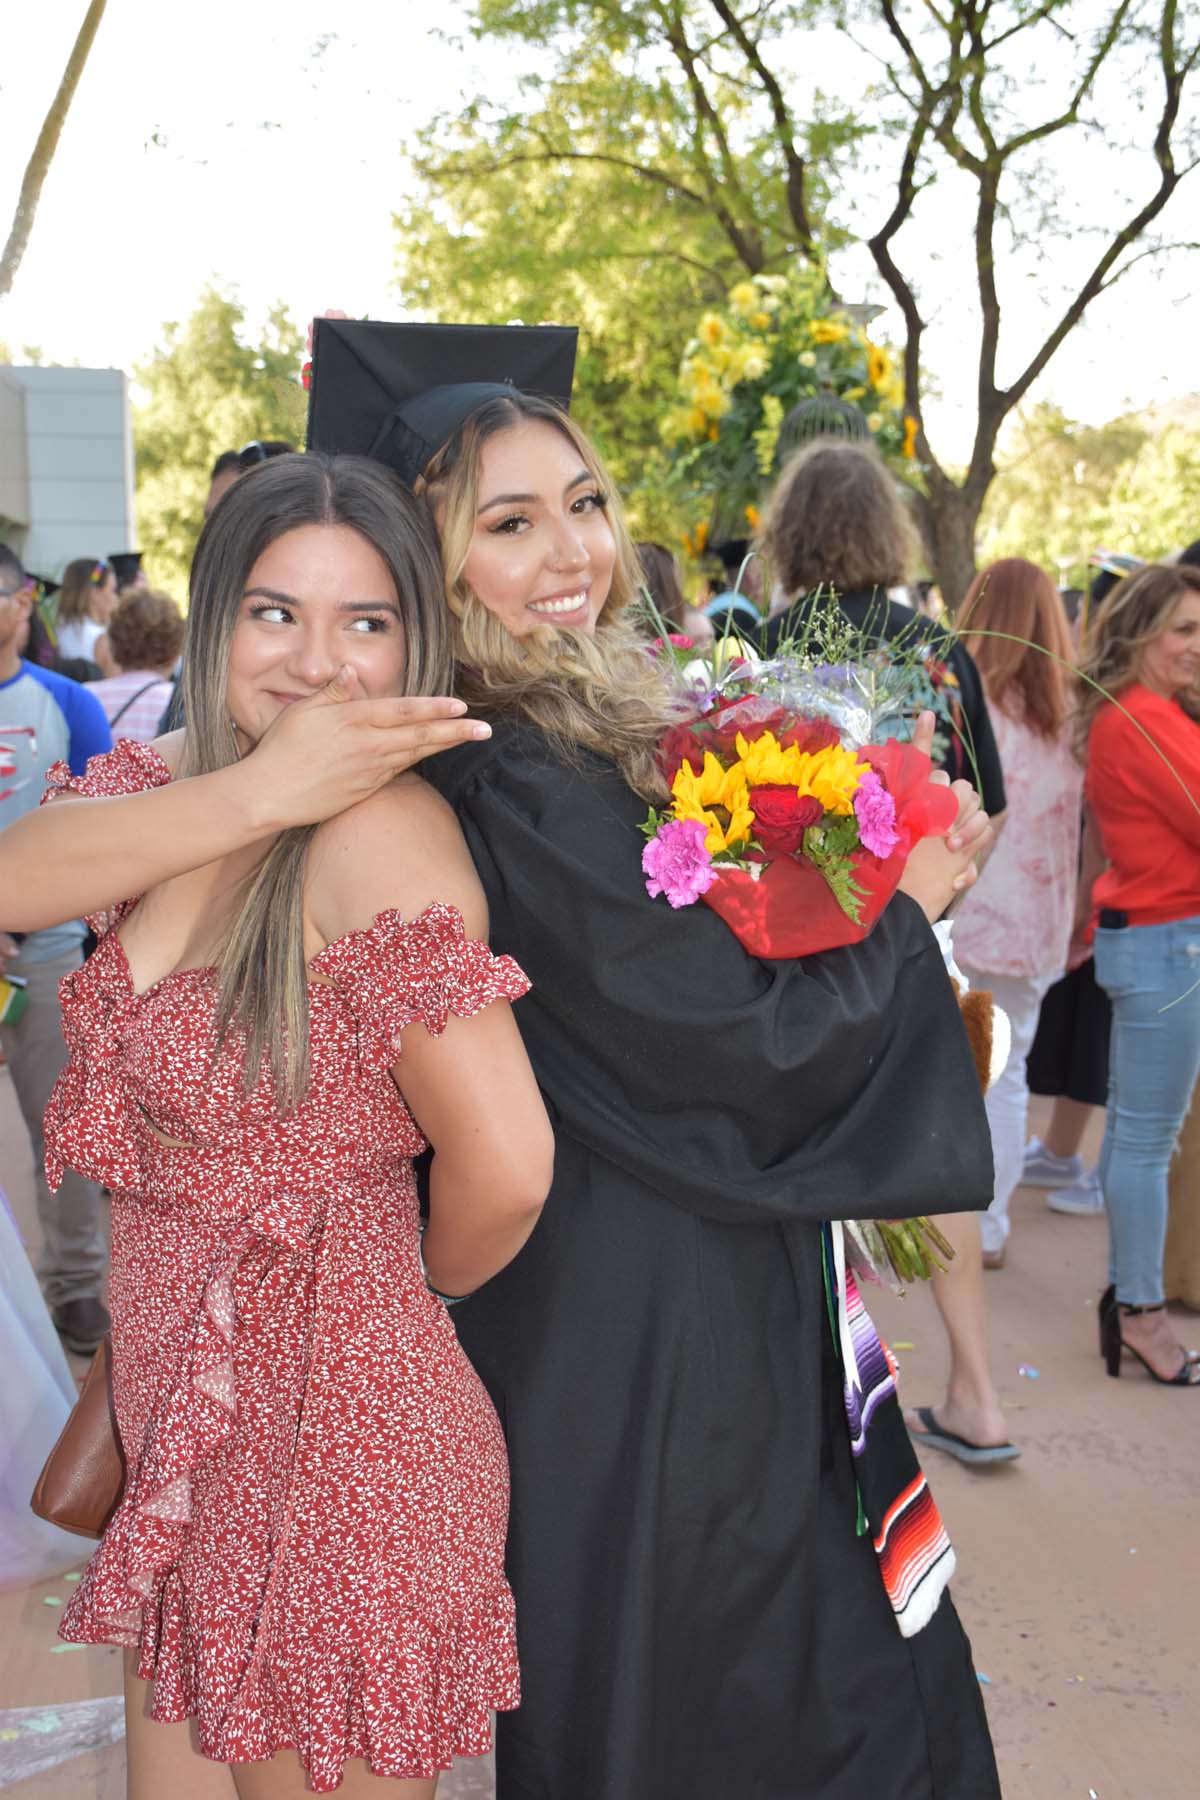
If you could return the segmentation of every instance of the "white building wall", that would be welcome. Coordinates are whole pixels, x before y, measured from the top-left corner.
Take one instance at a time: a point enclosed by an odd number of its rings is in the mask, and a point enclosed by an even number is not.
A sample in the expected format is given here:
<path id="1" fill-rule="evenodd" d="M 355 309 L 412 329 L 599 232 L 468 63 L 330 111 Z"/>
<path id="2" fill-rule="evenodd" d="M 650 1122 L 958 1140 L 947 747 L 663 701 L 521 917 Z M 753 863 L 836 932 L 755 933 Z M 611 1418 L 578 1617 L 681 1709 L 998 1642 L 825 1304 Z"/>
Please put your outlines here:
<path id="1" fill-rule="evenodd" d="M 120 370 L 14 367 L 3 370 L 6 381 L 15 381 L 25 394 L 25 452 L 28 487 L 28 524 L 19 548 L 26 566 L 40 574 L 57 577 L 67 562 L 77 557 L 105 557 L 134 547 L 133 458 L 126 376 Z"/>
<path id="2" fill-rule="evenodd" d="M 18 554 L 22 554 L 30 515 L 30 502 L 27 465 L 25 412 L 25 391 L 7 367 L 0 366 L 0 534 Z"/>

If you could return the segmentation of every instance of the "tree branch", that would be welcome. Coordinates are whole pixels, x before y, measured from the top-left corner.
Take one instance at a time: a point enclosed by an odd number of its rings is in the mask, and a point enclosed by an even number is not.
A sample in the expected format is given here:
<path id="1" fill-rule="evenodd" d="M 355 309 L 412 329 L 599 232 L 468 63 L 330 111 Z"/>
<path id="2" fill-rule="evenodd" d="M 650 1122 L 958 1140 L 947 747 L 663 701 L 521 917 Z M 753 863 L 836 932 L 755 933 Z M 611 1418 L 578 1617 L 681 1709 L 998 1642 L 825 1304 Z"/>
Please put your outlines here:
<path id="1" fill-rule="evenodd" d="M 46 116 L 25 170 L 8 239 L 0 258 L 0 297 L 9 292 L 28 244 L 38 203 L 69 109 L 106 7 L 107 0 L 91 0 L 78 33 L 57 91 Z"/>
<path id="2" fill-rule="evenodd" d="M 760 272 L 765 262 L 761 236 L 757 230 L 739 224 L 722 193 L 727 193 L 752 217 L 754 209 L 746 207 L 746 199 L 723 122 L 698 71 L 695 54 L 688 40 L 678 0 L 667 0 L 655 8 L 667 44 L 684 74 L 696 113 L 696 127 L 693 137 L 695 152 L 703 166 L 714 213 L 743 264 L 752 273 Z M 723 180 L 719 182 L 710 167 L 702 136 L 706 124 L 716 143 Z"/>
<path id="3" fill-rule="evenodd" d="M 807 205 L 807 174 L 805 162 L 796 149 L 793 122 L 779 82 L 763 60 L 758 44 L 746 31 L 744 21 L 738 18 L 726 0 L 710 0 L 713 8 L 735 40 L 756 76 L 768 101 L 787 172 L 787 197 L 789 212 L 803 248 L 811 254 L 816 244 Z"/>
<path id="4" fill-rule="evenodd" d="M 1176 168 L 1170 138 L 1178 118 L 1184 80 L 1192 62 L 1190 57 L 1181 70 L 1176 64 L 1174 42 L 1177 0 L 1164 0 L 1159 36 L 1159 49 L 1164 81 L 1164 101 L 1154 141 L 1154 154 L 1160 173 L 1158 186 L 1148 201 L 1116 234 L 1039 350 L 1011 386 L 1000 395 L 1005 413 L 1020 401 L 1097 295 L 1102 291 L 1110 271 L 1123 253 L 1163 210 L 1182 177 Z"/>
<path id="5" fill-rule="evenodd" d="M 569 150 L 549 145 L 540 152 L 513 152 L 502 156 L 467 162 L 443 162 L 436 171 L 436 180 L 472 179 L 480 175 L 496 174 L 517 166 L 543 166 L 559 162 L 591 162 L 620 168 L 676 193 L 693 204 L 706 208 L 711 205 L 710 197 L 690 187 L 682 178 L 672 173 L 606 152 Z"/>

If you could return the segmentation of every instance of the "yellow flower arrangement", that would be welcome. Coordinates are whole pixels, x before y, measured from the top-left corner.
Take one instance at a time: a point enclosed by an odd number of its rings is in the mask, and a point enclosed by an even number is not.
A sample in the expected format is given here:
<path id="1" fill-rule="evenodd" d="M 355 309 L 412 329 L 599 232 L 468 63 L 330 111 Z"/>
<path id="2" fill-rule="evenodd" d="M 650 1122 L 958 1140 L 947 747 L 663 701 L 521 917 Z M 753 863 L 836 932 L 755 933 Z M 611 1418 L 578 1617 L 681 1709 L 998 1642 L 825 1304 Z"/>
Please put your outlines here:
<path id="1" fill-rule="evenodd" d="M 905 386 L 892 349 L 874 342 L 834 301 L 821 270 L 740 279 L 729 288 L 725 301 L 701 315 L 681 361 L 677 401 L 661 422 L 661 435 L 670 448 L 671 475 L 693 501 L 706 500 L 723 535 L 739 535 L 746 507 L 760 505 L 764 479 L 774 473 L 783 420 L 795 406 L 830 393 L 860 410 L 883 454 L 900 457 Z"/>
<path id="2" fill-rule="evenodd" d="M 706 827 L 705 849 L 713 856 L 749 838 L 754 822 L 744 771 L 736 764 L 726 771 L 712 752 L 707 751 L 699 775 L 694 771 L 690 762 L 685 760 L 676 774 L 672 787 L 674 818 L 695 820 Z"/>

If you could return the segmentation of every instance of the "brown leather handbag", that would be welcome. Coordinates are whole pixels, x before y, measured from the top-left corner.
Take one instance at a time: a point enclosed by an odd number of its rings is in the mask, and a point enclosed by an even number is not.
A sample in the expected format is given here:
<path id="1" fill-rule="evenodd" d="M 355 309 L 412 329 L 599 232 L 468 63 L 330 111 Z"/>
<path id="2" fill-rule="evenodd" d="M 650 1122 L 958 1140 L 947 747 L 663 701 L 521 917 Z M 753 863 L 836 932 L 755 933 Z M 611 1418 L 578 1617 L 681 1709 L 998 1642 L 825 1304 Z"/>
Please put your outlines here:
<path id="1" fill-rule="evenodd" d="M 107 1337 L 94 1356 L 78 1398 L 35 1486 L 30 1506 L 36 1515 L 74 1534 L 100 1539 L 120 1499 L 126 1477 L 112 1403 L 112 1343 Z"/>

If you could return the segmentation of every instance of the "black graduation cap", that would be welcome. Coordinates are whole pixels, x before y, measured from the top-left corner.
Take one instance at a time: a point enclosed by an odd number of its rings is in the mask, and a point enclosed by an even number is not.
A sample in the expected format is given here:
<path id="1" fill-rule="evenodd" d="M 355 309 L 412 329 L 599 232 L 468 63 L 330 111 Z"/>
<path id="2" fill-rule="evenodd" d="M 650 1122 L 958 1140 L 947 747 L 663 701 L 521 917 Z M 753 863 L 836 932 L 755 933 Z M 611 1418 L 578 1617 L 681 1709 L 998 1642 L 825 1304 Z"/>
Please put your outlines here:
<path id="1" fill-rule="evenodd" d="M 387 464 L 411 485 L 466 418 L 486 401 L 514 388 L 548 397 L 568 410 L 578 335 L 574 326 L 487 326 L 322 319 L 315 320 L 306 447 L 311 450 L 365 454 Z"/>
<path id="2" fill-rule="evenodd" d="M 118 589 L 123 589 L 133 583 L 141 572 L 142 552 L 137 551 L 110 554 L 106 559 L 116 575 Z"/>

